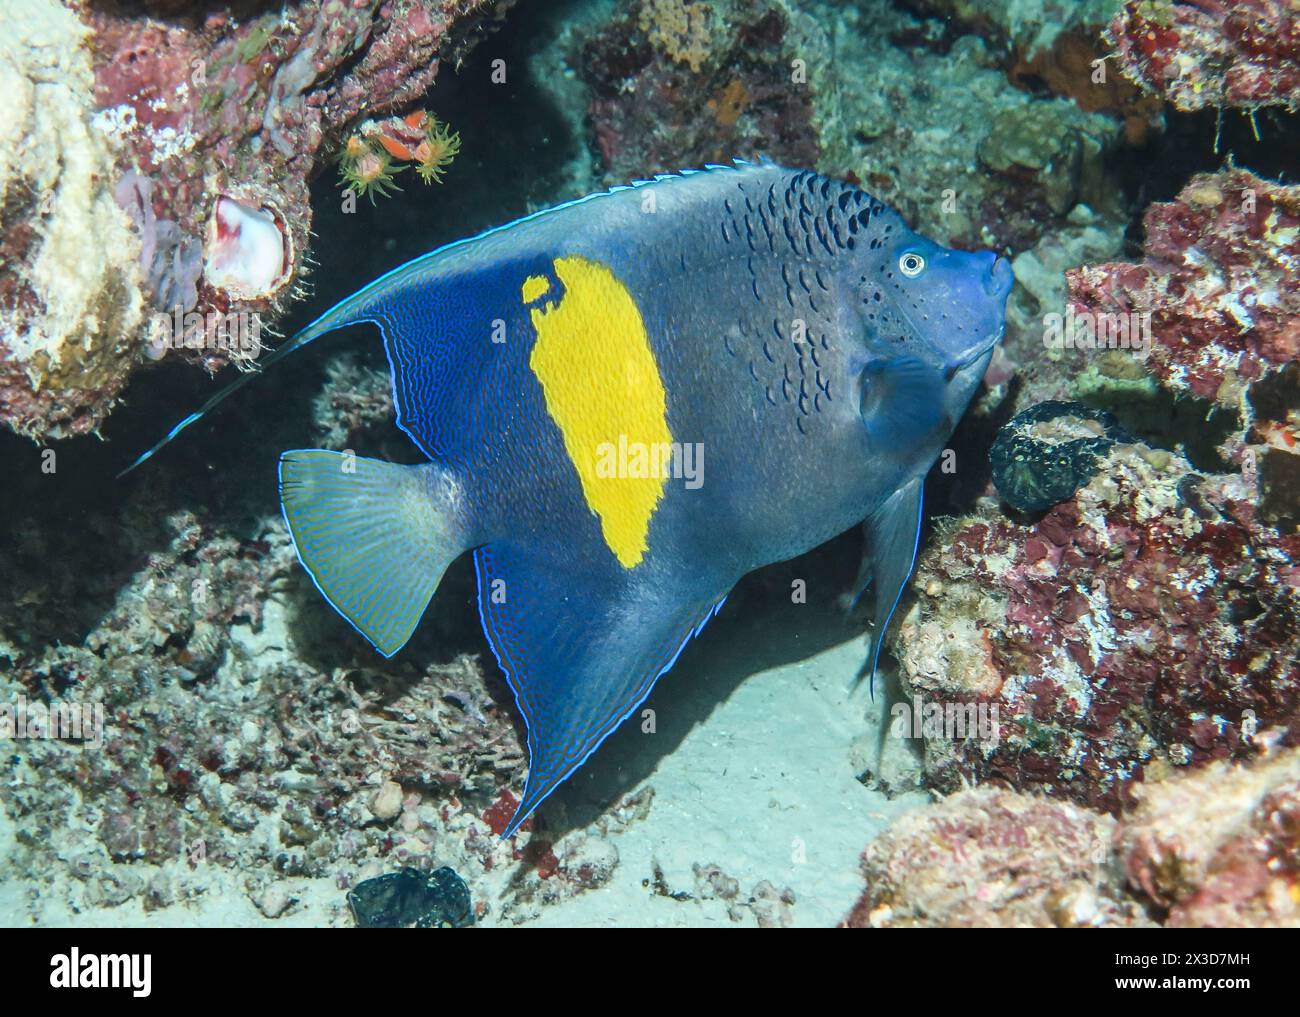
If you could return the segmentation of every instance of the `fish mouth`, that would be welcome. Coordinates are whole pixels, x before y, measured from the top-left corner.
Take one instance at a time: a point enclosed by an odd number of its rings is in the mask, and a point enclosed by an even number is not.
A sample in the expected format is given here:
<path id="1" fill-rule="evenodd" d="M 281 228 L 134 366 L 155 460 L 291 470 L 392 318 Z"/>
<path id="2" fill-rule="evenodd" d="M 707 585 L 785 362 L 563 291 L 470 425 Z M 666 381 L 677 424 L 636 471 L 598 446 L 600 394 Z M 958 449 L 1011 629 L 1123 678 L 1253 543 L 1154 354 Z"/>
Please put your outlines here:
<path id="1" fill-rule="evenodd" d="M 958 373 L 987 355 L 991 350 L 1005 335 L 1005 325 L 960 359 L 946 361 L 944 367 L 944 375 L 945 381 L 951 381 Z"/>
<path id="2" fill-rule="evenodd" d="M 1015 282 L 1014 273 L 1008 258 L 997 254 L 984 283 L 984 292 L 993 300 L 1001 304 L 1003 311 L 1003 320 L 997 329 L 959 358 L 947 360 L 944 366 L 945 379 L 950 380 L 959 372 L 984 357 L 1005 335 L 1005 303 Z"/>
<path id="3" fill-rule="evenodd" d="M 1014 285 L 1015 277 L 1009 258 L 1003 255 L 997 255 L 984 285 L 986 294 L 992 298 L 1005 300 Z"/>

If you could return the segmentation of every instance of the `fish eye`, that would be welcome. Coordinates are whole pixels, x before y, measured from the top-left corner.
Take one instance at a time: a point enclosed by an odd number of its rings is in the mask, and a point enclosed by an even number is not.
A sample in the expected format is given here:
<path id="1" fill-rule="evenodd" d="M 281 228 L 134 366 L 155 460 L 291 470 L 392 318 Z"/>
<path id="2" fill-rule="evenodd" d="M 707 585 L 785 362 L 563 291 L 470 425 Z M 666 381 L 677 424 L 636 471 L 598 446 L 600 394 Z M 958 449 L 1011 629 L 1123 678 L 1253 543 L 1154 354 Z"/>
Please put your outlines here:
<path id="1" fill-rule="evenodd" d="M 919 276 L 924 269 L 926 264 L 924 257 L 914 252 L 909 252 L 902 255 L 899 260 L 899 268 L 903 275 L 912 278 Z"/>

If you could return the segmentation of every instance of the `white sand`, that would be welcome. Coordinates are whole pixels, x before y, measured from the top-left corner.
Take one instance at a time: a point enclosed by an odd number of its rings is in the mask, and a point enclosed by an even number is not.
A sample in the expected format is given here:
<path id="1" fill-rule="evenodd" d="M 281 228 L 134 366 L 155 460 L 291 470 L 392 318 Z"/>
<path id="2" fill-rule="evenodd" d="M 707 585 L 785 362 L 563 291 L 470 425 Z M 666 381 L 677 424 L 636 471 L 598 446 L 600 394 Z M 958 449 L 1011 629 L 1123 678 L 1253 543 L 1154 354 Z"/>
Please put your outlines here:
<path id="1" fill-rule="evenodd" d="M 809 658 L 752 674 L 710 710 L 711 681 L 698 679 L 724 659 L 732 643 L 749 635 L 740 623 L 705 639 L 664 681 L 687 691 L 683 697 L 655 695 L 662 730 L 666 708 L 703 716 L 646 779 L 656 791 L 648 818 L 613 836 L 621 861 L 609 885 L 549 909 L 530 925 L 605 925 L 707 926 L 731 924 L 725 904 L 717 900 L 679 902 L 643 887 L 658 865 L 670 892 L 696 893 L 692 864 L 715 864 L 739 883 L 742 901 L 761 880 L 793 891 L 792 925 L 832 926 L 846 914 L 864 887 L 857 862 L 865 845 L 903 811 L 926 803 L 927 796 L 916 791 L 892 801 L 856 780 L 851 761 L 855 740 L 873 746 L 881 699 L 873 707 L 864 684 L 852 692 L 851 685 L 865 654 L 859 638 L 826 649 Z M 662 738 L 621 731 L 613 752 L 635 751 L 629 740 Z M 579 789 L 600 780 L 595 764 L 590 775 L 576 777 Z"/>

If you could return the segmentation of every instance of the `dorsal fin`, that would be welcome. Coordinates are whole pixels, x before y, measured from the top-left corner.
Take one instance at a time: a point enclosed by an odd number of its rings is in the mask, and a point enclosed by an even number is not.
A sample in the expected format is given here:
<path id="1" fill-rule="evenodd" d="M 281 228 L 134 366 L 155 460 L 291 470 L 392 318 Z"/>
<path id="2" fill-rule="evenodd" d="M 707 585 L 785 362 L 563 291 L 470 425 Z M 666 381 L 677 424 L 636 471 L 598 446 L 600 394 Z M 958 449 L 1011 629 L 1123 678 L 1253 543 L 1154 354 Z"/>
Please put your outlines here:
<path id="1" fill-rule="evenodd" d="M 324 334 L 350 325 L 368 322 L 383 326 L 378 314 L 385 301 L 417 279 L 443 266 L 434 264 L 456 251 L 465 253 L 469 247 L 496 235 L 576 206 L 605 198 L 647 185 L 670 180 L 684 180 L 702 173 L 736 172 L 770 168 L 773 164 L 764 162 L 757 165 L 735 159 L 731 165 L 711 166 L 702 170 L 683 170 L 675 174 L 662 174 L 651 180 L 642 180 L 586 195 L 530 214 L 503 225 L 494 227 L 474 236 L 453 241 L 395 268 L 339 302 L 260 361 L 260 370 L 243 374 L 219 390 L 198 409 L 179 422 L 159 441 L 118 474 L 119 479 L 143 464 L 186 429 L 205 417 L 226 399 L 276 363 Z"/>
<path id="2" fill-rule="evenodd" d="M 231 395 L 258 377 L 263 371 L 320 336 L 334 330 L 371 319 L 350 316 L 356 309 L 356 294 L 336 305 L 262 360 L 258 370 L 246 372 L 224 386 L 203 403 L 200 408 L 180 421 L 158 442 L 140 455 L 129 465 L 117 474 L 118 479 L 131 472 L 148 460 L 186 429 L 204 417 Z"/>

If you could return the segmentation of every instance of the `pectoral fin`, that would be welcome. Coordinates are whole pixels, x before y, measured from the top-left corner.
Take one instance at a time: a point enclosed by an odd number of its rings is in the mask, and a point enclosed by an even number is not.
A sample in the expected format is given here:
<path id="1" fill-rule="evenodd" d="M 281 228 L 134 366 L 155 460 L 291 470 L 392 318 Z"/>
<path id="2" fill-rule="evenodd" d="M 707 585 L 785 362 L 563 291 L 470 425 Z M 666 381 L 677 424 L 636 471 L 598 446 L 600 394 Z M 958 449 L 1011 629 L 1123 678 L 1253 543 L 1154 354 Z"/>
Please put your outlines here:
<path id="1" fill-rule="evenodd" d="M 863 371 L 861 410 L 862 418 L 874 440 L 885 448 L 914 444 L 935 431 L 944 423 L 946 415 L 943 404 L 945 384 L 941 373 L 913 356 L 902 356 L 893 359 L 874 361 Z"/>

